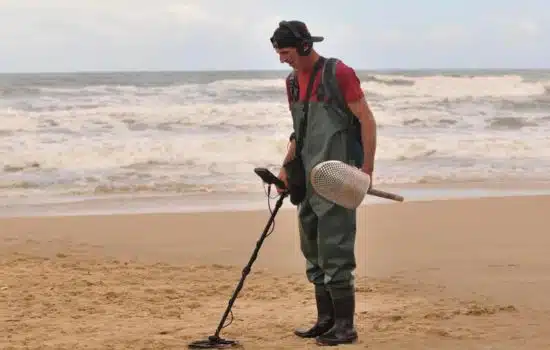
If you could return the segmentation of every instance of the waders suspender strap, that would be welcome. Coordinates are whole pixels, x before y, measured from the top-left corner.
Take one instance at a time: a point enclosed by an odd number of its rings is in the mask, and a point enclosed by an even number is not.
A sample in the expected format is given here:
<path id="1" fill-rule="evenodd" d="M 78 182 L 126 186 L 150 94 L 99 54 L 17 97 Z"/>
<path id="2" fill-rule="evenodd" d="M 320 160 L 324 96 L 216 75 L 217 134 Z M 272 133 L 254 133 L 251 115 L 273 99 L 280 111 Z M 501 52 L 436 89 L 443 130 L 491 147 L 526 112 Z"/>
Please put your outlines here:
<path id="1" fill-rule="evenodd" d="M 303 114 L 304 112 L 303 120 L 300 125 L 298 137 L 296 139 L 296 155 L 300 154 L 302 148 L 306 130 L 307 128 L 307 116 L 309 108 L 309 100 L 311 96 L 313 86 L 317 73 L 322 66 L 325 60 L 325 57 L 320 57 L 315 64 L 313 71 L 311 74 L 306 93 L 306 95 L 303 107 Z"/>
<path id="2" fill-rule="evenodd" d="M 334 106 L 331 101 L 336 101 L 336 106 L 335 110 L 343 117 L 347 117 L 349 119 L 348 128 L 347 158 L 351 160 L 352 154 L 353 144 L 356 136 L 361 138 L 360 126 L 353 112 L 349 108 L 342 94 L 336 78 L 336 67 L 339 60 L 335 58 L 328 58 L 323 71 L 322 72 L 322 78 L 321 83 L 325 89 L 325 96 L 327 97 L 327 101 L 330 106 Z"/>

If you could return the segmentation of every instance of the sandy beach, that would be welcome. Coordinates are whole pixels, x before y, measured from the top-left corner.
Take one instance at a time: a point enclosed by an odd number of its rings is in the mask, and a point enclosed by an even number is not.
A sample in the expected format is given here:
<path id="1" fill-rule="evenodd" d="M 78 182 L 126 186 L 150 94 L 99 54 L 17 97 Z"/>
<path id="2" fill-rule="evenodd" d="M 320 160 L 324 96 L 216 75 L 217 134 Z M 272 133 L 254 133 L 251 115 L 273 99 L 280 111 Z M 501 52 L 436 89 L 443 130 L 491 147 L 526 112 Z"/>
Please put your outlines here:
<path id="1" fill-rule="evenodd" d="M 205 338 L 213 333 L 269 216 L 267 208 L 256 211 L 0 218 L 0 349 L 185 349 L 188 342 Z M 395 203 L 362 206 L 358 214 L 359 224 L 357 248 L 358 270 L 357 326 L 360 336 L 359 344 L 340 348 L 359 349 L 550 349 L 550 281 L 549 230 L 550 196 L 512 197 Z M 315 349 L 314 341 L 295 338 L 292 329 L 313 322 L 315 312 L 311 287 L 306 281 L 299 247 L 294 208 L 287 201 L 277 217 L 274 232 L 268 237 L 233 309 L 233 322 L 221 332 L 223 337 L 239 340 L 246 349 Z"/>

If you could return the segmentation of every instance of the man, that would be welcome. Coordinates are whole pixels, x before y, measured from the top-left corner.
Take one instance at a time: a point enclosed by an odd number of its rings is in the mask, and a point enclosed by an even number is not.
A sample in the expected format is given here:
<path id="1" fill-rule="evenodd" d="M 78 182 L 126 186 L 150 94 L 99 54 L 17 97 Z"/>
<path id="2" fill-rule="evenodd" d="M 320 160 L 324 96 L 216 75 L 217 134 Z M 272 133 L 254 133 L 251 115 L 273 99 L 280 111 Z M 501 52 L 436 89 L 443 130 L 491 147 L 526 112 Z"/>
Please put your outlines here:
<path id="1" fill-rule="evenodd" d="M 322 41 L 324 37 L 312 37 L 305 24 L 299 21 L 282 21 L 274 32 L 271 41 L 282 62 L 289 65 L 294 69 L 287 80 L 287 93 L 294 126 L 287 154 L 282 165 L 296 157 L 296 137 L 303 137 L 301 153 L 306 175 L 316 163 L 334 158 L 361 167 L 362 171 L 372 176 L 376 146 L 376 124 L 372 113 L 366 101 L 358 78 L 352 68 L 339 61 L 336 67 L 336 79 L 341 92 L 350 110 L 359 123 L 360 144 L 362 148 L 361 159 L 357 162 L 351 161 L 348 145 L 349 137 L 354 137 L 352 133 L 346 132 L 347 122 L 346 117 L 327 108 L 318 90 L 321 79 L 321 69 L 316 71 L 307 112 L 307 120 L 304 135 L 299 134 L 299 126 L 304 117 L 304 102 L 310 77 L 317 63 L 326 61 L 313 48 L 313 43 Z M 354 278 L 353 274 L 356 266 L 355 255 L 356 215 L 355 210 L 350 210 L 325 200 L 312 191 L 311 184 L 307 181 L 305 198 L 298 205 L 298 209 L 301 249 L 306 259 L 306 274 L 309 281 L 313 283 L 317 309 L 317 321 L 312 327 L 294 332 L 297 336 L 305 338 L 316 338 L 318 345 L 336 345 L 356 342 L 358 336 L 354 326 L 355 298 Z M 290 76 L 295 76 L 298 86 L 299 96 L 294 96 Z M 288 186 L 287 173 L 283 165 L 278 177 Z"/>

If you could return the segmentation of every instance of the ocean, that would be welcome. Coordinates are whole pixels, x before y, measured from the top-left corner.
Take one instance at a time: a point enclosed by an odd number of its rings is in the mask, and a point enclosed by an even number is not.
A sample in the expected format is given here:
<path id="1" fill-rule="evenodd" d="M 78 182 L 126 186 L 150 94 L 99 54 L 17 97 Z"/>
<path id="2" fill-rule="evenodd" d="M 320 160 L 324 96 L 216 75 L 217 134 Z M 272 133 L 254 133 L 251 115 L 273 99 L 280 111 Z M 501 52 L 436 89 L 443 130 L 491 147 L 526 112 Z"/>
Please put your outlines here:
<path id="1" fill-rule="evenodd" d="M 253 171 L 253 167 L 262 166 L 277 172 L 285 153 L 291 125 L 284 88 L 285 71 L 241 71 L 237 72 L 152 72 L 29 74 L 0 74 L 0 203 L 5 210 L 20 204 L 64 203 L 68 206 L 84 200 L 110 200 L 123 208 L 129 199 L 145 198 L 196 199 L 207 193 L 213 198 L 246 198 L 246 194 L 263 196 L 265 189 Z M 470 183 L 484 185 L 536 182 L 548 187 L 550 168 L 550 71 L 358 71 L 359 77 L 378 124 L 378 144 L 374 182 L 380 188 L 408 188 L 412 186 L 437 186 Z"/>

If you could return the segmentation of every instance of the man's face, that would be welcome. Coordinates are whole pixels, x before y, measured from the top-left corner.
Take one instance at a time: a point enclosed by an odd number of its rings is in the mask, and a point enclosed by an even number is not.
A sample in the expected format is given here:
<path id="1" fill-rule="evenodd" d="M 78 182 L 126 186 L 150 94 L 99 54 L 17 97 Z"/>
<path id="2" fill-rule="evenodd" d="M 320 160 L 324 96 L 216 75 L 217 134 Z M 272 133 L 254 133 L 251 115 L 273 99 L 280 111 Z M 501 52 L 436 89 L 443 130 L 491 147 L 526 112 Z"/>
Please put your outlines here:
<path id="1" fill-rule="evenodd" d="M 299 66 L 300 62 L 300 58 L 297 52 L 296 48 L 279 48 L 275 50 L 278 53 L 280 60 L 281 63 L 285 63 L 292 67 L 292 68 L 297 69 Z"/>

